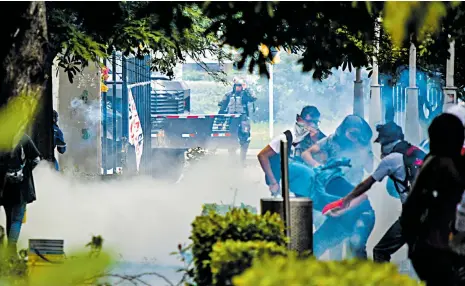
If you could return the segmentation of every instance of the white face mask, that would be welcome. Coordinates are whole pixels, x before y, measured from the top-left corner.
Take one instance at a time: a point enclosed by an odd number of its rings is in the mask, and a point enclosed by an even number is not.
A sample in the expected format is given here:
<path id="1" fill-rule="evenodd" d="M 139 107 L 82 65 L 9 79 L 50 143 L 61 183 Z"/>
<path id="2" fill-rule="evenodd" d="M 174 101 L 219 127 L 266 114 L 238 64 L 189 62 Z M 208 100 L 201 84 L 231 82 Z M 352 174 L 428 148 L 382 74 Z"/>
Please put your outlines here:
<path id="1" fill-rule="evenodd" d="M 402 141 L 400 140 L 398 140 L 391 143 L 385 145 L 381 145 L 381 153 L 384 157 L 385 156 L 391 153 L 396 145 Z"/>
<path id="2" fill-rule="evenodd" d="M 309 134 L 309 131 L 305 123 L 296 122 L 295 126 L 294 127 L 294 132 L 296 137 L 293 141 L 297 143 L 297 142 L 301 142 L 304 138 L 306 136 Z"/>

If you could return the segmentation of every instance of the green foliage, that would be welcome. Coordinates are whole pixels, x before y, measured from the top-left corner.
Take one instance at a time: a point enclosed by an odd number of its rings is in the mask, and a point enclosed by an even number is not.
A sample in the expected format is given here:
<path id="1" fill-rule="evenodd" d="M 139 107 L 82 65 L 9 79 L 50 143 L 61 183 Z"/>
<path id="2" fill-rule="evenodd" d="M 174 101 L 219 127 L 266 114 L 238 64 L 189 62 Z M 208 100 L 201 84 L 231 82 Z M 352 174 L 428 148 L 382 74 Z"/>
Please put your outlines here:
<path id="1" fill-rule="evenodd" d="M 221 204 L 211 203 L 213 204 L 204 204 L 202 207 L 202 214 L 203 216 L 207 216 L 210 214 L 209 213 L 213 212 L 217 213 L 221 215 L 225 215 L 233 209 L 245 209 L 249 211 L 249 212 L 253 214 L 257 214 L 257 210 L 256 208 L 249 205 L 244 205 L 246 204 L 241 203 L 241 205 L 237 207 L 233 205 Z"/>
<path id="2" fill-rule="evenodd" d="M 207 216 L 197 216 L 192 225 L 192 232 L 190 237 L 193 242 L 192 252 L 193 252 L 195 271 L 195 282 L 199 285 L 211 285 L 212 281 L 210 254 L 215 243 L 219 241 L 224 241 L 230 239 L 238 241 L 254 241 L 258 240 L 271 242 L 275 242 L 277 245 L 284 246 L 288 241 L 284 233 L 284 226 L 279 215 L 273 214 L 257 215 L 243 209 L 234 209 L 223 216 L 211 211 Z"/>
<path id="3" fill-rule="evenodd" d="M 287 255 L 287 248 L 283 246 L 279 246 L 273 242 L 259 241 L 246 241 L 248 242 L 228 240 L 224 242 L 220 241 L 215 244 L 210 255 L 211 259 L 211 269 L 213 277 L 213 285 L 232 285 L 232 278 L 235 276 L 240 274 L 252 265 L 253 260 L 266 254 L 270 256 L 278 255 L 285 256 Z"/>
<path id="4" fill-rule="evenodd" d="M 370 261 L 359 261 L 355 260 L 343 261 L 319 261 L 313 258 L 301 259 L 294 255 L 287 257 L 265 257 L 261 259 L 254 260 L 252 267 L 247 270 L 241 275 L 234 278 L 232 283 L 236 286 L 266 286 L 299 285 L 308 285 L 331 286 L 335 285 L 346 286 L 373 285 L 395 286 L 400 285 L 407 286 L 412 285 L 421 285 L 420 283 L 412 279 L 406 275 L 400 275 L 395 265 L 387 263 L 381 264 Z"/>
<path id="5" fill-rule="evenodd" d="M 177 63 L 182 62 L 188 57 L 204 67 L 202 59 L 208 55 L 214 56 L 220 62 L 231 56 L 217 45 L 216 34 L 206 31 L 210 23 L 201 10 L 195 3 L 178 2 L 155 2 L 141 1 L 139 2 L 115 2 L 111 3 L 93 2 L 88 5 L 82 6 L 71 3 L 63 3 L 47 2 L 47 21 L 49 29 L 50 54 L 48 58 L 52 59 L 57 56 L 58 65 L 66 71 L 70 80 L 90 62 L 100 63 L 101 59 L 108 58 L 114 50 L 122 51 L 126 56 L 130 54 L 140 57 L 153 52 L 154 56 L 151 65 L 153 70 L 169 76 L 173 76 L 173 69 Z M 223 74 L 209 71 L 217 79 L 221 80 Z"/>
<path id="6" fill-rule="evenodd" d="M 0 151 L 10 152 L 17 145 L 26 131 L 30 126 L 34 119 L 41 93 L 41 88 L 36 88 L 34 89 L 29 89 L 21 91 L 18 95 L 10 99 L 9 102 L 0 109 L 0 130 L 3 130 L 0 134 Z"/>

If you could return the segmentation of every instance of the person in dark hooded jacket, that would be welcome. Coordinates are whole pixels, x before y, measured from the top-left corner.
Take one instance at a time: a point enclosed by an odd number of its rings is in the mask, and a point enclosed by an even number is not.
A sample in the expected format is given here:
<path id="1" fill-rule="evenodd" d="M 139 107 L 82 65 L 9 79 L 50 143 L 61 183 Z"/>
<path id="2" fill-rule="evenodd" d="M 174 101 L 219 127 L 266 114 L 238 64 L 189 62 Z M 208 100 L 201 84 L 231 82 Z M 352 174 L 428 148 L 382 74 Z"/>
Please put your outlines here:
<path id="1" fill-rule="evenodd" d="M 464 128 L 461 121 L 455 116 L 450 114 L 441 114 L 433 120 L 428 130 L 430 141 L 430 152 L 421 168 L 404 205 L 400 221 L 402 228 L 402 233 L 409 247 L 409 257 L 418 276 L 422 280 L 428 285 L 465 285 L 465 281 L 460 276 L 458 270 L 464 266 L 463 258 L 452 251 L 449 245 L 450 234 L 453 230 L 453 224 L 455 219 L 456 209 L 465 188 L 464 180 L 465 166 L 461 152 L 464 139 Z"/>
<path id="2" fill-rule="evenodd" d="M 0 186 L 0 205 L 4 208 L 6 215 L 6 229 L 8 241 L 8 246 L 12 254 L 16 256 L 16 245 L 19 238 L 20 232 L 26 209 L 26 205 L 35 201 L 36 197 L 35 189 L 32 171 L 38 164 L 40 160 L 40 154 L 35 145 L 29 136 L 24 135 L 22 139 L 11 152 L 4 152 L 0 157 L 0 182 L 3 182 Z"/>
<path id="3" fill-rule="evenodd" d="M 341 199 L 351 191 L 356 183 L 362 179 L 363 170 L 371 171 L 373 164 L 373 154 L 371 150 L 371 139 L 373 134 L 369 125 L 363 118 L 353 115 L 348 115 L 336 130 L 336 132 L 321 140 L 302 153 L 302 158 L 309 166 L 318 167 L 331 161 L 346 158 L 351 160 L 352 167 L 346 172 L 335 170 L 324 175 L 321 188 L 313 188 L 310 197 L 313 201 L 314 209 L 322 211 L 325 205 L 333 200 Z M 367 259 L 366 244 L 375 224 L 375 213 L 367 197 L 364 196 L 353 202 L 355 206 L 351 211 L 340 217 L 328 217 L 316 231 L 314 235 L 314 256 L 319 257 L 325 252 L 347 240 L 350 253 L 357 258 Z M 321 154 L 320 160 L 315 156 Z"/>

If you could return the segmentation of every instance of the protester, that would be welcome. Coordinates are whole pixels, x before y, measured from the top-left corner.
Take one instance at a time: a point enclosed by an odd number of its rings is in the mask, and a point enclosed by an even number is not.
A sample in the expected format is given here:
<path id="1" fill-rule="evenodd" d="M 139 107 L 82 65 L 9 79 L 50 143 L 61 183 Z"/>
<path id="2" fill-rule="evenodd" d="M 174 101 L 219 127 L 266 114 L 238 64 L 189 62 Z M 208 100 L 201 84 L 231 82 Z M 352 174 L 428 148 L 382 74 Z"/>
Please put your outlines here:
<path id="1" fill-rule="evenodd" d="M 14 256 L 17 252 L 16 245 L 18 241 L 27 204 L 31 203 L 36 200 L 36 196 L 32 171 L 36 167 L 40 160 L 39 153 L 35 145 L 29 136 L 24 135 L 22 139 L 12 151 L 2 154 L 0 160 L 0 178 L 3 183 L 0 190 L 0 204 L 4 207 L 6 215 L 6 229 L 9 249 Z"/>
<path id="2" fill-rule="evenodd" d="M 379 134 L 375 142 L 381 144 L 381 152 L 382 160 L 372 175 L 356 186 L 352 192 L 340 200 L 331 214 L 337 216 L 342 214 L 345 210 L 350 209 L 350 205 L 351 201 L 363 195 L 377 182 L 383 181 L 386 177 L 390 177 L 394 182 L 395 188 L 402 203 L 405 203 L 410 186 L 425 155 L 422 151 L 404 140 L 404 135 L 401 128 L 392 121 L 383 125 L 378 125 L 377 130 Z M 393 224 L 374 248 L 373 253 L 374 262 L 389 262 L 392 254 L 396 252 L 405 244 L 405 240 L 402 235 L 399 219 Z"/>
<path id="3" fill-rule="evenodd" d="M 462 257 L 453 253 L 449 246 L 449 237 L 454 220 L 456 207 L 460 200 L 465 187 L 464 180 L 465 168 L 461 152 L 462 146 L 465 138 L 463 124 L 456 116 L 449 114 L 441 114 L 433 120 L 428 130 L 430 141 L 430 151 L 421 169 L 404 206 L 400 220 L 403 235 L 409 246 L 409 257 L 420 279 L 424 281 L 429 285 L 465 285 L 465 281 L 460 281 L 458 270 L 464 266 Z"/>
<path id="4" fill-rule="evenodd" d="M 301 114 L 296 116 L 296 121 L 293 129 L 285 131 L 283 134 L 273 139 L 258 155 L 258 159 L 266 178 L 266 182 L 272 195 L 276 195 L 280 194 L 281 164 L 280 155 L 280 148 L 281 140 L 284 139 L 288 140 L 289 155 L 293 154 L 295 150 L 307 135 L 316 136 L 316 130 L 311 127 L 312 123 L 319 119 L 320 114 L 317 108 L 313 106 L 307 106 L 302 109 Z M 296 194 L 308 194 L 313 176 L 313 171 L 306 165 L 290 158 L 289 163 L 289 183 L 290 191 Z"/>
<path id="5" fill-rule="evenodd" d="M 367 122 L 356 115 L 348 115 L 337 129 L 335 133 L 319 141 L 303 153 L 302 157 L 306 163 L 313 167 L 317 167 L 315 171 L 319 175 L 309 195 L 313 202 L 314 208 L 321 211 L 327 203 L 341 198 L 349 193 L 354 187 L 349 180 L 350 175 L 354 180 L 358 172 L 344 172 L 338 168 L 320 172 L 318 167 L 332 161 L 344 158 L 350 159 L 359 168 L 371 169 L 373 164 L 373 156 L 370 145 L 372 136 L 372 132 Z M 349 250 L 356 258 L 367 258 L 366 245 L 369 236 L 373 229 L 375 221 L 374 209 L 366 198 L 362 198 L 354 209 L 343 216 L 336 218 L 329 217 L 314 234 L 314 255 L 319 258 L 324 252 L 337 246 L 347 239 L 349 243 Z M 324 153 L 324 161 L 319 161 L 314 155 Z"/>

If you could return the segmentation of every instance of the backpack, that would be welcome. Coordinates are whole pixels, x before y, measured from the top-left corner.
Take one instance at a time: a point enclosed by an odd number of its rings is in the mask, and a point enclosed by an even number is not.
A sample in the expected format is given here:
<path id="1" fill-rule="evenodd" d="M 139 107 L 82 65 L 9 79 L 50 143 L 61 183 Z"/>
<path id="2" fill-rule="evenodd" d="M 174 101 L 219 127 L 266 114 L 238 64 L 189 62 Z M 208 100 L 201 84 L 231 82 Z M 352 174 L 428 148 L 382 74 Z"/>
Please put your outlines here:
<path id="1" fill-rule="evenodd" d="M 272 171 L 273 174 L 277 182 L 279 182 L 281 178 L 281 155 L 279 154 L 275 154 L 274 156 L 270 157 L 270 163 Z M 293 136 L 290 130 L 288 130 L 284 132 L 284 134 L 288 143 L 288 156 L 290 156 L 293 142 Z M 270 186 L 270 181 L 268 177 L 269 176 L 265 176 L 266 184 Z"/>
<path id="2" fill-rule="evenodd" d="M 390 178 L 394 183 L 395 188 L 399 195 L 403 193 L 408 193 L 422 165 L 426 155 L 420 148 L 416 147 L 405 141 L 398 143 L 394 148 L 392 152 L 401 153 L 403 156 L 403 161 L 405 169 L 406 176 L 403 181 L 398 179 L 391 175 Z M 400 191 L 399 184 L 404 187 L 404 191 Z M 392 193 L 391 196 L 395 196 Z"/>

